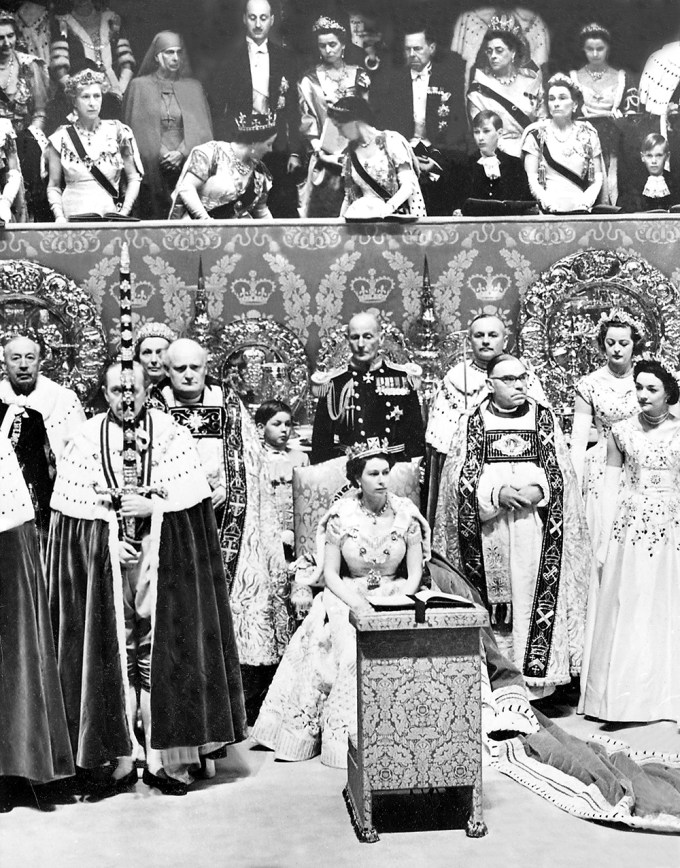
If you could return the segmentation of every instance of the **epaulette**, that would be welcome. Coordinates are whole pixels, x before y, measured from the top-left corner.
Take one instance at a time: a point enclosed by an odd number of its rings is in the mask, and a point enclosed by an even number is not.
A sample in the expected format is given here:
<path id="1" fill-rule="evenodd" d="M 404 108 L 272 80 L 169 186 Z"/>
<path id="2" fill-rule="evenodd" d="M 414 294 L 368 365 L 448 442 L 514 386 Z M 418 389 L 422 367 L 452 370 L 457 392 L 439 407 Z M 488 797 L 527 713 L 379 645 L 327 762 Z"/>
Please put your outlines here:
<path id="1" fill-rule="evenodd" d="M 402 372 L 406 375 L 409 385 L 416 390 L 421 386 L 423 370 L 421 366 L 414 362 L 398 363 L 390 361 L 386 361 L 386 365 L 392 368 Z"/>
<path id="2" fill-rule="evenodd" d="M 327 395 L 330 387 L 331 382 L 335 377 L 347 372 L 348 368 L 347 364 L 328 371 L 323 371 L 317 370 L 313 372 L 310 378 L 311 384 L 311 392 L 314 397 L 323 397 Z"/>

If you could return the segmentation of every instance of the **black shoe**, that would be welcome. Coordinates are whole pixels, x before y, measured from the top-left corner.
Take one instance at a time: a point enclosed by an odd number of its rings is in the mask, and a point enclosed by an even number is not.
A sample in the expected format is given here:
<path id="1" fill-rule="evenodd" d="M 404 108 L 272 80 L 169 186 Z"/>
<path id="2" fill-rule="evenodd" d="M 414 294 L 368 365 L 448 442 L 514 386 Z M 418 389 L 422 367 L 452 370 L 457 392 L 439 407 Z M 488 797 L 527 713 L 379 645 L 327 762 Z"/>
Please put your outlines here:
<path id="1" fill-rule="evenodd" d="M 136 767 L 133 767 L 130 772 L 121 778 L 117 779 L 110 777 L 107 784 L 90 795 L 87 801 L 95 802 L 129 791 L 135 786 L 138 780 L 138 773 Z"/>
<path id="2" fill-rule="evenodd" d="M 6 777 L 0 777 L 0 814 L 8 813 L 13 810 L 14 804 L 12 789 L 12 783 L 10 779 Z"/>
<path id="3" fill-rule="evenodd" d="M 159 776 L 152 774 L 146 767 L 143 772 L 142 780 L 146 785 L 157 789 L 166 795 L 183 796 L 187 794 L 188 788 L 186 784 L 181 781 L 165 776 Z"/>

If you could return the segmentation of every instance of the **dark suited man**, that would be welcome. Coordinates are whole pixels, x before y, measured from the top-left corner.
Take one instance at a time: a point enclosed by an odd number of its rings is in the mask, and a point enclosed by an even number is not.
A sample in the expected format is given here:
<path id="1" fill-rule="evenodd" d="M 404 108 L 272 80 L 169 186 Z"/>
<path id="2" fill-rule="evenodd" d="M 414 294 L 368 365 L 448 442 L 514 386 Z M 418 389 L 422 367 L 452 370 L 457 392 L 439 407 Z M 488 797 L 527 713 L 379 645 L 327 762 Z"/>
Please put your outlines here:
<path id="1" fill-rule="evenodd" d="M 378 107 L 380 128 L 398 131 L 410 140 L 418 156 L 421 168 L 421 184 L 428 215 L 441 216 L 451 215 L 455 204 L 449 192 L 457 186 L 456 178 L 467 162 L 468 141 L 464 94 L 465 64 L 458 55 L 451 55 L 436 63 L 437 43 L 424 28 L 407 30 L 403 38 L 405 67 L 392 70 L 386 97 Z"/>
<path id="2" fill-rule="evenodd" d="M 215 75 L 211 102 L 216 138 L 229 141 L 234 117 L 240 114 L 276 112 L 277 118 L 277 134 L 272 153 L 263 158 L 273 177 L 273 189 L 267 202 L 274 217 L 297 217 L 297 175 L 301 165 L 298 143 L 300 122 L 297 101 L 297 70 L 293 53 L 268 39 L 275 20 L 269 0 L 247 0 L 243 8 L 244 38 L 239 39 L 225 50 L 222 65 Z"/>

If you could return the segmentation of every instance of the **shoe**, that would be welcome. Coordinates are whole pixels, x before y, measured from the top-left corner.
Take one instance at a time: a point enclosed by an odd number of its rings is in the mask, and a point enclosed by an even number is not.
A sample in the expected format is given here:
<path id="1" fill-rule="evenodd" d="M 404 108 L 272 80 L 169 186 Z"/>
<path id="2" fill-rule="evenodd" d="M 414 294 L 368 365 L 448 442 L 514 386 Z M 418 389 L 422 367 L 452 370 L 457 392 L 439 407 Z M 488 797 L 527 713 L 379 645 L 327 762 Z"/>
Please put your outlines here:
<path id="1" fill-rule="evenodd" d="M 9 779 L 5 777 L 0 777 L 0 814 L 8 813 L 12 811 L 14 806 L 11 783 Z"/>
<path id="2" fill-rule="evenodd" d="M 188 788 L 186 784 L 181 781 L 165 776 L 158 776 L 153 774 L 145 767 L 142 778 L 143 783 L 150 787 L 157 789 L 166 795 L 183 796 L 187 794 Z"/>

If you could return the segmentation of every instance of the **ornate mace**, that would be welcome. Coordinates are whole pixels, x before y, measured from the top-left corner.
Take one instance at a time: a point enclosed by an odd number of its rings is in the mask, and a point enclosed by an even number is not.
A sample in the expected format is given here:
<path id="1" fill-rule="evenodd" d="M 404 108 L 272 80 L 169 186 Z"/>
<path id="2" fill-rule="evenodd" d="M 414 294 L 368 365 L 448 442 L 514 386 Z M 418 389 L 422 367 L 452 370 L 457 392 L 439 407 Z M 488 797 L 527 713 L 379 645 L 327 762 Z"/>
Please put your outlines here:
<path id="1" fill-rule="evenodd" d="M 123 439 L 123 487 L 101 487 L 95 483 L 95 492 L 111 496 L 115 508 L 119 509 L 121 499 L 124 494 L 138 494 L 143 496 L 154 494 L 163 498 L 167 498 L 167 490 L 161 486 L 139 485 L 137 457 L 138 450 L 137 437 L 137 424 L 135 406 L 134 346 L 132 324 L 132 287 L 130 273 L 130 259 L 128 243 L 123 241 L 121 251 L 119 286 L 120 310 L 120 341 L 122 427 Z M 137 519 L 133 517 L 122 517 L 120 523 L 121 537 L 131 542 L 136 542 Z"/>

